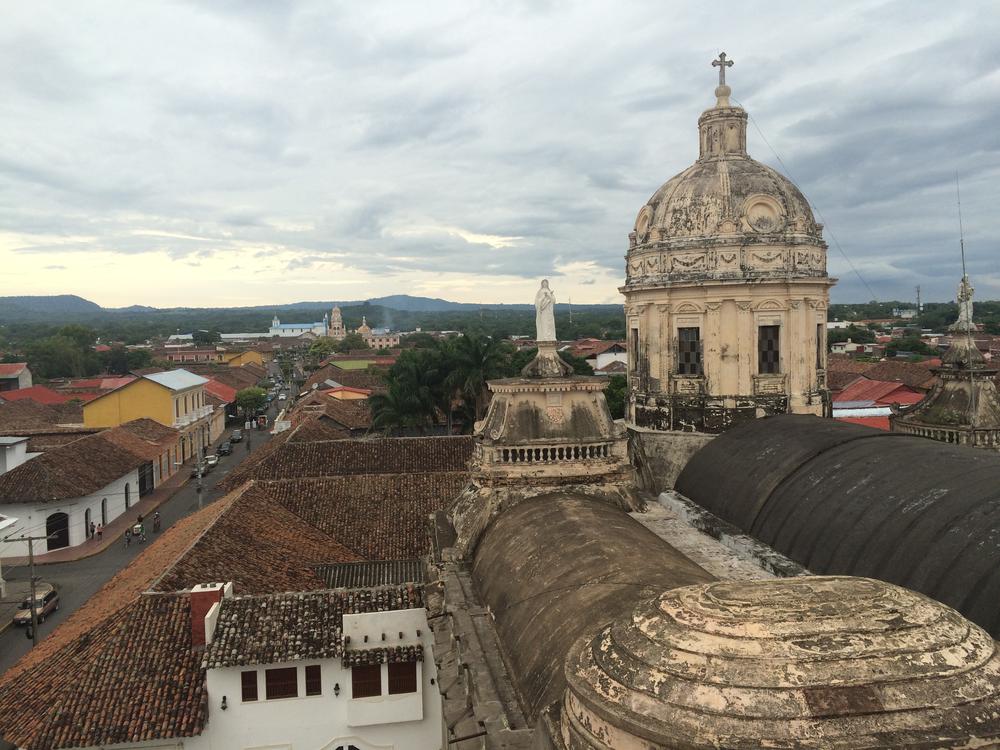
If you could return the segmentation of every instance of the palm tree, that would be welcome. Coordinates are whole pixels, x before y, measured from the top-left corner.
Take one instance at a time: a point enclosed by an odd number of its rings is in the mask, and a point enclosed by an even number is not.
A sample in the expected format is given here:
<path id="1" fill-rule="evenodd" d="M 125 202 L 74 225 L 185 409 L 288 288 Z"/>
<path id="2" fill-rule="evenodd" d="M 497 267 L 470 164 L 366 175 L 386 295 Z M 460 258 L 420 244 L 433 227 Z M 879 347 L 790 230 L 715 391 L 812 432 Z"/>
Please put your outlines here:
<path id="1" fill-rule="evenodd" d="M 373 426 L 390 431 L 416 427 L 425 433 L 427 424 L 435 421 L 440 377 L 436 359 L 432 352 L 404 352 L 389 372 L 389 387 L 387 393 L 373 395 L 370 400 L 373 417 Z"/>
<path id="2" fill-rule="evenodd" d="M 453 368 L 449 376 L 450 385 L 456 388 L 464 395 L 474 400 L 476 419 L 483 419 L 488 401 L 487 380 L 502 376 L 508 363 L 510 352 L 506 342 L 480 334 L 462 335 L 455 340 L 453 348 L 454 352 Z"/>

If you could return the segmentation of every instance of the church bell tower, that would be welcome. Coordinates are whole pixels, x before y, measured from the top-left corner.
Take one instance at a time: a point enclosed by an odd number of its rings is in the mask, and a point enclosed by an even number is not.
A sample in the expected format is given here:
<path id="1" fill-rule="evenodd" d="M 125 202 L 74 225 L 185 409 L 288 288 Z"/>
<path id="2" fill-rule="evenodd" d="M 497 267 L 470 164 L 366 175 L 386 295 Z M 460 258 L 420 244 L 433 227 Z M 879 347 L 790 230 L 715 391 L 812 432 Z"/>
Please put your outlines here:
<path id="1" fill-rule="evenodd" d="M 694 164 L 661 186 L 640 210 L 629 238 L 624 293 L 629 356 L 628 420 L 634 426 L 651 430 L 718 433 L 744 420 L 780 413 L 828 414 L 829 398 L 826 383 L 826 321 L 830 287 L 836 282 L 826 272 L 826 246 L 807 200 L 790 180 L 747 155 L 747 112 L 730 102 L 731 90 L 724 78 L 733 61 L 723 53 L 711 64 L 720 70 L 715 105 L 699 117 L 699 157 Z"/>

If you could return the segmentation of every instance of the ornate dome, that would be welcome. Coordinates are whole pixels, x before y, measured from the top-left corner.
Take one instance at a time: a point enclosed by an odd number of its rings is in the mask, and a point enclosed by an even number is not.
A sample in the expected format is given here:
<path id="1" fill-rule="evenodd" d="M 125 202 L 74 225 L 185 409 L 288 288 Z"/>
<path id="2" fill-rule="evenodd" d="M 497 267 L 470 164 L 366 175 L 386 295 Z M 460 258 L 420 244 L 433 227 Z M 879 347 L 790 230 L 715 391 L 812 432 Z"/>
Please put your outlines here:
<path id="1" fill-rule="evenodd" d="M 746 150 L 747 114 L 742 108 L 729 103 L 730 88 L 723 83 L 716 89 L 717 105 L 702 114 L 699 120 L 700 156 L 694 165 L 672 178 L 657 190 L 637 215 L 631 247 L 653 244 L 669 247 L 676 240 L 682 245 L 723 235 L 749 235 L 752 241 L 774 242 L 776 235 L 804 235 L 800 239 L 822 245 L 821 226 L 816 224 L 807 200 L 792 182 L 773 169 L 750 158 Z"/>
<path id="2" fill-rule="evenodd" d="M 806 576 L 753 582 L 719 582 L 675 589 L 636 609 L 632 616 L 578 641 L 566 659 L 567 690 L 562 719 L 563 740 L 572 748 L 664 747 L 691 750 L 726 747 L 737 750 L 765 747 L 775 749 L 907 747 L 935 748 L 1000 747 L 1000 657 L 991 636 L 953 610 L 914 592 L 872 579 Z"/>

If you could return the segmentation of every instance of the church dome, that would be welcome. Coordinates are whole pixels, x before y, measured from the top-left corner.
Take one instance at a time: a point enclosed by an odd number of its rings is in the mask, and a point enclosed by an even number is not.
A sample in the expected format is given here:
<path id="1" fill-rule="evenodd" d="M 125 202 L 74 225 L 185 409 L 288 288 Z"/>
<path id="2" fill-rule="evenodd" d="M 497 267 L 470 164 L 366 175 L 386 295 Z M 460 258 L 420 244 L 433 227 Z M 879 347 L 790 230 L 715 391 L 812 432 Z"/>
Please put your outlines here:
<path id="1" fill-rule="evenodd" d="M 563 742 L 573 748 L 663 747 L 691 750 L 768 748 L 779 749 L 909 747 L 932 748 L 995 747 L 1000 734 L 1000 656 L 991 637 L 950 608 L 906 589 L 865 578 L 805 576 L 796 578 L 702 584 L 676 589 L 638 607 L 631 616 L 603 628 L 596 636 L 580 638 L 569 653 L 566 665 L 567 690 L 562 719 Z"/>
<path id="2" fill-rule="evenodd" d="M 824 248 L 820 226 L 816 223 L 808 201 L 793 183 L 775 170 L 750 158 L 746 149 L 747 114 L 742 108 L 731 104 L 729 98 L 731 91 L 720 75 L 716 106 L 704 112 L 699 119 L 700 153 L 695 164 L 669 180 L 657 190 L 639 212 L 630 239 L 630 247 L 665 249 L 703 245 L 710 240 L 722 239 L 722 244 L 773 244 L 777 242 L 817 245 Z"/>

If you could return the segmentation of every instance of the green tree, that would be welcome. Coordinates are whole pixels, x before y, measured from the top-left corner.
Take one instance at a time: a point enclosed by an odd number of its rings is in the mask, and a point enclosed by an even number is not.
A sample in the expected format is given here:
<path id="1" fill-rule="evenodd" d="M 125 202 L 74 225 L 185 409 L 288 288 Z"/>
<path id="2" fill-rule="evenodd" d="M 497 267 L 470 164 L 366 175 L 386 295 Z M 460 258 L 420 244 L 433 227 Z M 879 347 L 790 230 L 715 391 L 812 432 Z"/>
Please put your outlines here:
<path id="1" fill-rule="evenodd" d="M 236 394 L 236 403 L 240 410 L 245 414 L 251 414 L 265 406 L 267 393 L 263 388 L 255 387 L 249 387 L 239 390 Z"/>
<path id="2" fill-rule="evenodd" d="M 101 360 L 88 343 L 81 346 L 79 338 L 58 334 L 27 344 L 24 348 L 26 358 L 33 372 L 39 377 L 45 379 L 60 377 L 81 377 L 96 374 L 102 370 Z M 68 328 L 82 328 L 77 326 Z"/>
<path id="3" fill-rule="evenodd" d="M 846 328 L 829 330 L 827 334 L 827 340 L 828 346 L 835 343 L 846 342 L 849 338 L 852 342 L 859 343 L 874 343 L 876 338 L 874 331 L 851 324 Z"/>
<path id="4" fill-rule="evenodd" d="M 216 330 L 197 330 L 192 333 L 193 343 L 197 345 L 208 345 L 218 343 L 222 341 L 222 337 L 220 332 Z"/>
<path id="5" fill-rule="evenodd" d="M 352 350 L 363 350 L 369 348 L 363 337 L 356 332 L 352 332 L 345 335 L 343 339 L 336 344 L 336 352 L 348 352 Z"/>
<path id="6" fill-rule="evenodd" d="M 454 352 L 452 384 L 467 398 L 474 402 L 476 418 L 481 419 L 485 414 L 488 397 L 486 382 L 490 379 L 501 377 L 509 367 L 512 354 L 512 349 L 509 343 L 481 335 L 466 335 L 457 338 L 454 342 Z"/>
<path id="7" fill-rule="evenodd" d="M 145 368 L 150 366 L 152 361 L 152 355 L 149 349 L 132 349 L 127 351 L 127 368 L 129 372 L 139 369 Z"/>
<path id="8" fill-rule="evenodd" d="M 422 332 L 417 332 L 406 336 L 401 339 L 401 346 L 408 348 L 432 348 L 436 346 L 437 340 L 430 334 Z"/>
<path id="9" fill-rule="evenodd" d="M 92 348 L 97 338 L 96 332 L 91 328 L 76 324 L 72 324 L 60 328 L 57 335 L 71 339 L 79 349 L 87 349 Z"/>
<path id="10" fill-rule="evenodd" d="M 627 378 L 623 375 L 613 375 L 609 377 L 609 382 L 604 392 L 611 414 L 614 419 L 619 419 L 624 418 L 627 389 Z"/>
<path id="11" fill-rule="evenodd" d="M 912 352 L 916 354 L 929 355 L 934 355 L 938 354 L 938 350 L 930 346 L 918 337 L 914 336 L 904 337 L 905 338 L 895 339 L 886 345 L 886 352 L 887 356 L 891 357 L 895 356 L 898 351 Z"/>
<path id="12" fill-rule="evenodd" d="M 128 362 L 128 353 L 123 345 L 114 345 L 108 352 L 104 353 L 104 359 L 106 368 L 109 373 L 119 375 L 123 375 L 127 373 L 129 369 Z"/>

